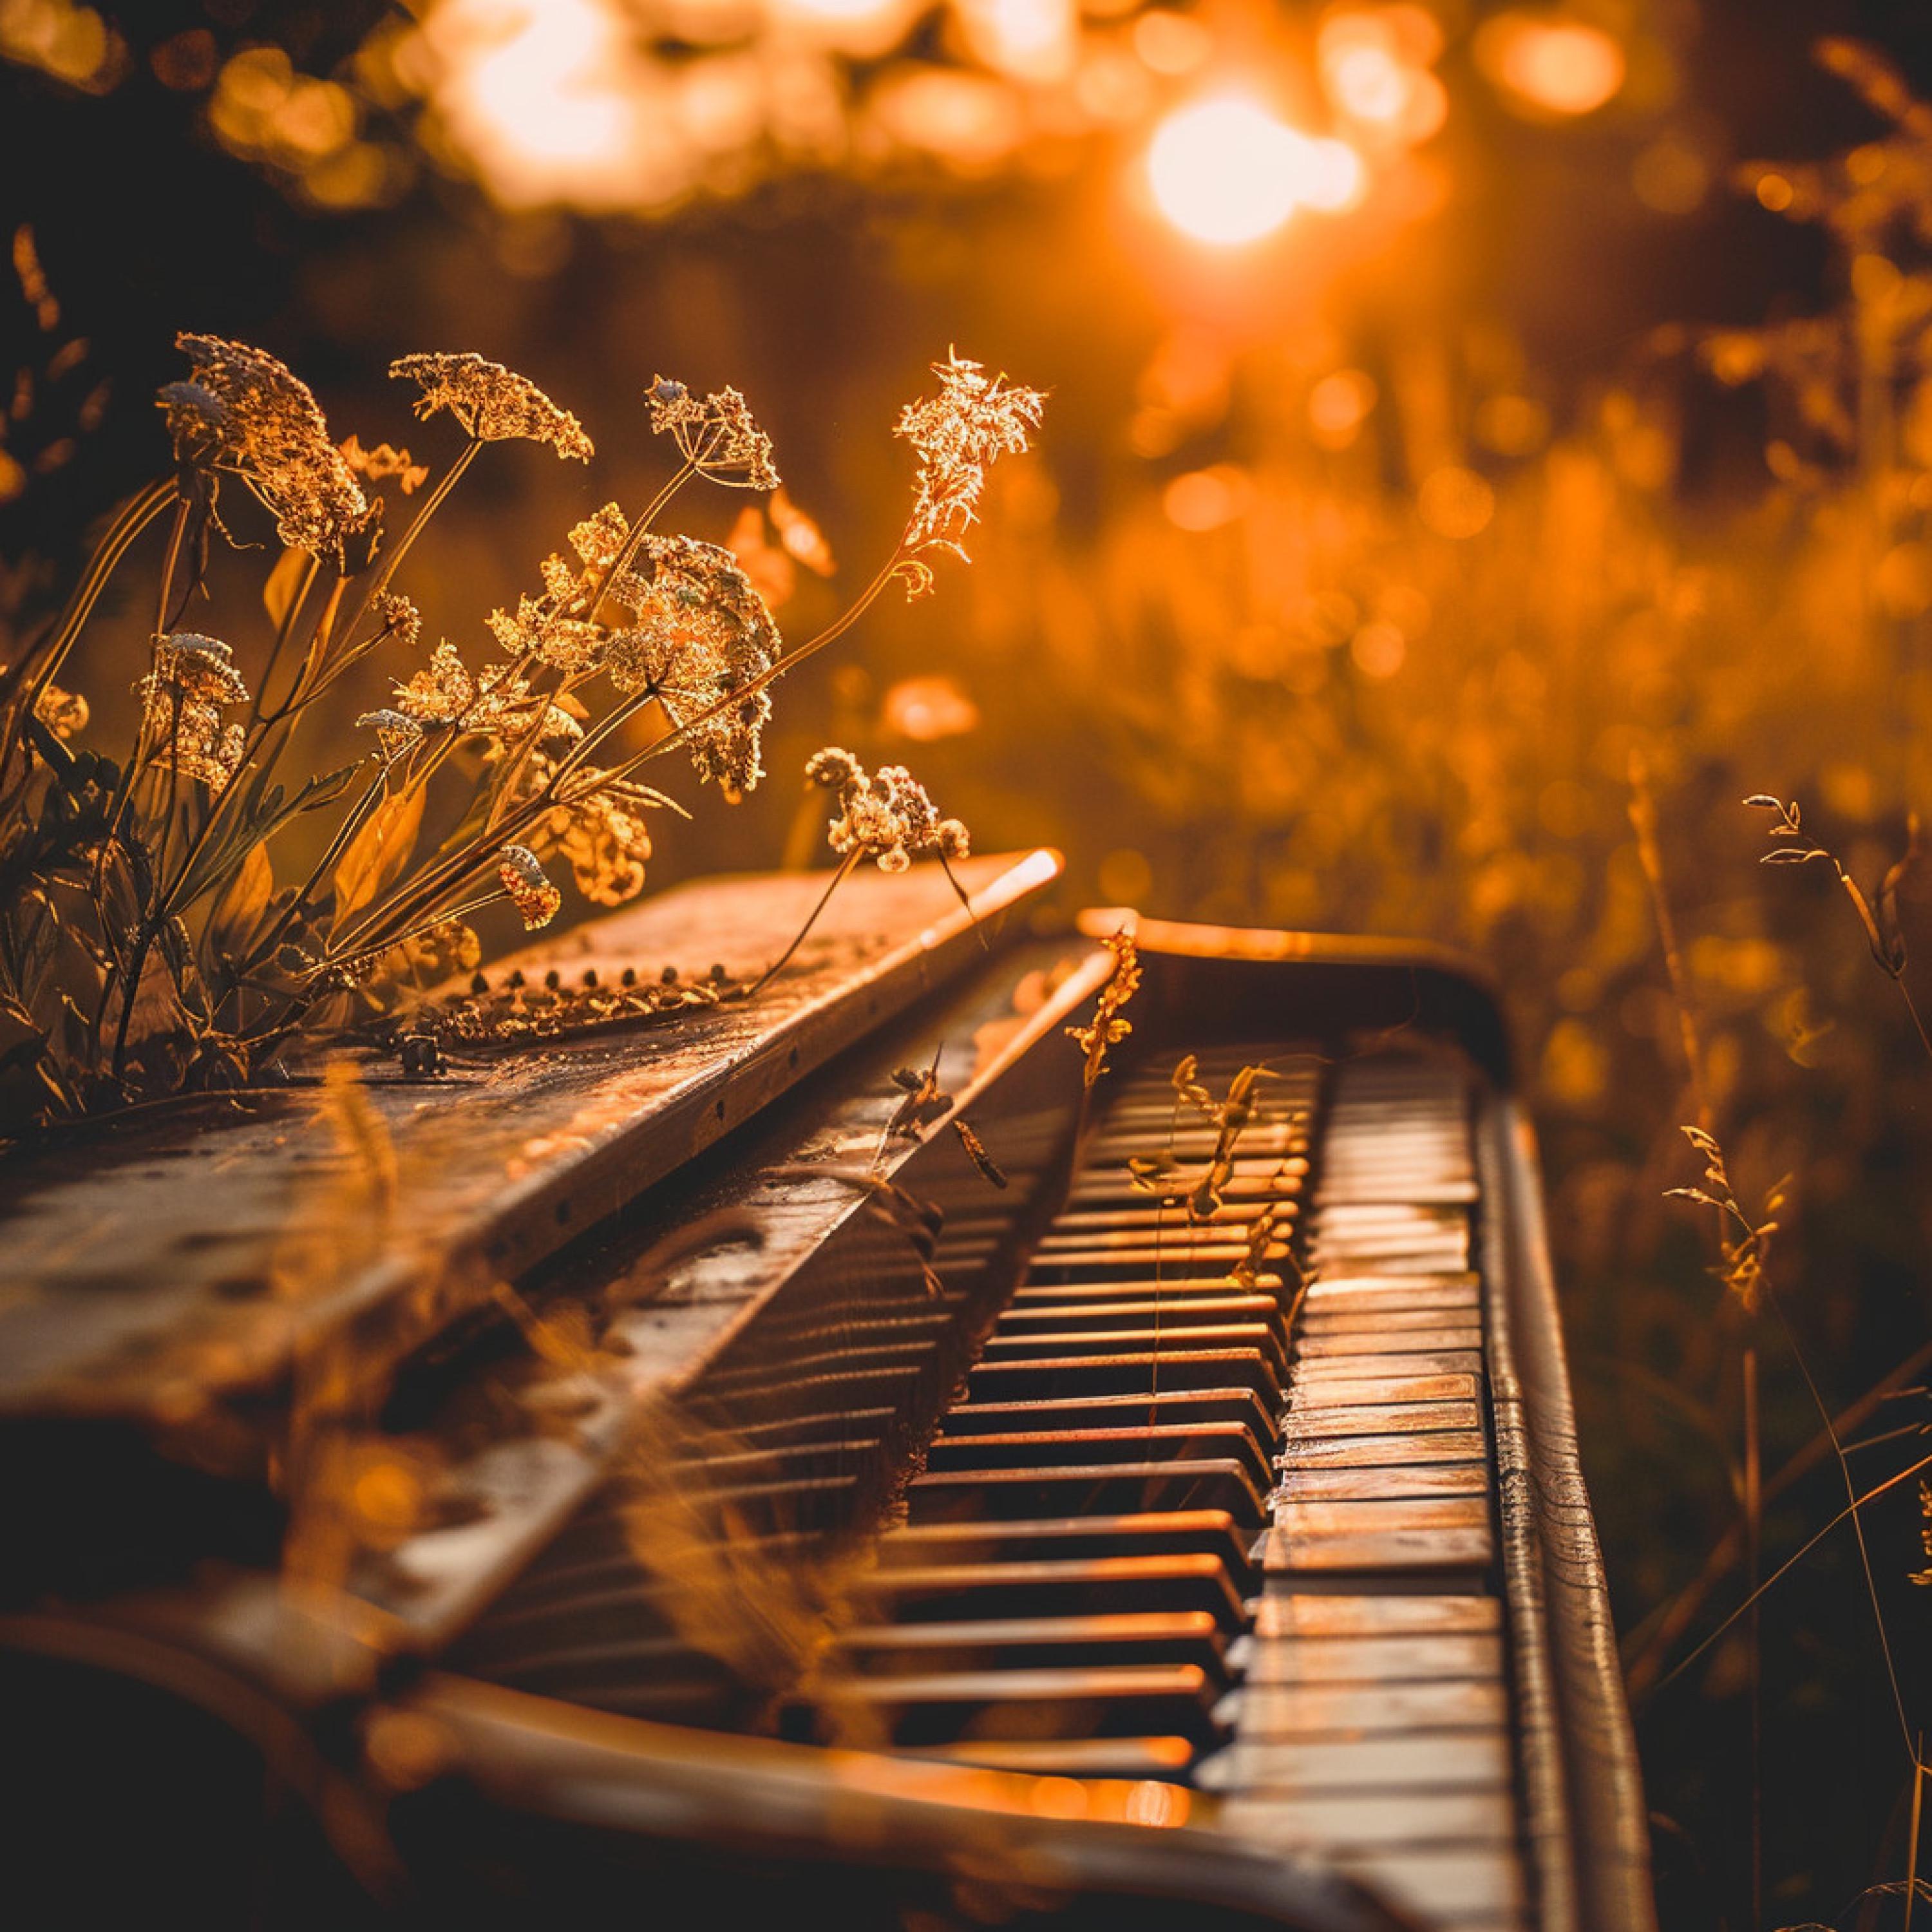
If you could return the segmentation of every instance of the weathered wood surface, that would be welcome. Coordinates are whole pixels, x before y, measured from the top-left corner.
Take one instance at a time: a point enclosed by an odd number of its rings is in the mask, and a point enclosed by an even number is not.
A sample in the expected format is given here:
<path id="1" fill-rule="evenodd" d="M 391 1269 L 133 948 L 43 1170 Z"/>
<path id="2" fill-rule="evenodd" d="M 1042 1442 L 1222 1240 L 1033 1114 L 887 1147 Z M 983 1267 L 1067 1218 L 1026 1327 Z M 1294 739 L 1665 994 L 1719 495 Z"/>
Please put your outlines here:
<path id="1" fill-rule="evenodd" d="M 20 1156 L 0 1171 L 0 1414 L 118 1414 L 166 1425 L 194 1425 L 224 1397 L 274 1387 L 298 1359 L 317 1373 L 392 1360 L 685 1161 L 980 953 L 973 923 L 936 865 L 892 878 L 866 868 L 840 890 L 790 968 L 753 1002 L 726 1004 L 648 1027 L 596 1032 L 532 1048 L 480 1050 L 434 1083 L 405 1082 L 392 1064 L 367 1064 L 350 1104 L 314 1085 L 235 1097 L 128 1121 Z M 779 954 L 824 890 L 824 875 L 796 873 L 692 884 L 510 961 L 536 982 L 549 969 L 614 978 L 626 967 L 754 977 Z M 974 859 L 956 868 L 984 932 L 1058 875 L 1058 857 L 1044 852 Z"/>

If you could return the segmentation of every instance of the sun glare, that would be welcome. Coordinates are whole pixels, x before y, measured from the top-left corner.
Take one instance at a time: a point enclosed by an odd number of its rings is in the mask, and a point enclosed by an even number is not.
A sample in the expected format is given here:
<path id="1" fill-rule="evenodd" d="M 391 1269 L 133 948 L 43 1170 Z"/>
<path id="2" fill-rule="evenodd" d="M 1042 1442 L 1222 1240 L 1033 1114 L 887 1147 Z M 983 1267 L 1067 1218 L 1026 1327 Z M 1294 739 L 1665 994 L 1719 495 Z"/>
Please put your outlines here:
<path id="1" fill-rule="evenodd" d="M 1282 227 L 1299 206 L 1337 212 L 1358 199 L 1364 182 L 1361 158 L 1344 142 L 1310 136 L 1284 124 L 1251 100 L 1225 96 L 1177 110 L 1159 128 L 1148 152 L 1148 178 L 1155 202 L 1165 217 L 1182 232 L 1204 242 L 1228 247 L 1256 241 Z"/>

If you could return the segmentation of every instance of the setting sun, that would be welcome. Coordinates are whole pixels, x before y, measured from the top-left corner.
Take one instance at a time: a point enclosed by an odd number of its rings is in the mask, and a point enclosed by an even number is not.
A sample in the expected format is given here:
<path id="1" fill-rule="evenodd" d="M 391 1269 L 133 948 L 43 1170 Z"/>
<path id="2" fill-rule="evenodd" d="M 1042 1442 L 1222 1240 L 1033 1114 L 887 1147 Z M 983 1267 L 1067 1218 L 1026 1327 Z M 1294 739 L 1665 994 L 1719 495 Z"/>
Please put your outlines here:
<path id="1" fill-rule="evenodd" d="M 1161 124 L 1148 151 L 1148 176 L 1155 201 L 1166 218 L 1185 234 L 1210 244 L 1234 245 L 1256 241 L 1280 228 L 1300 206 L 1332 212 L 1349 206 L 1361 193 L 1364 168 L 1354 151 L 1341 141 L 1312 138 L 1286 125 L 1252 100 L 1223 97 L 1178 110 Z"/>

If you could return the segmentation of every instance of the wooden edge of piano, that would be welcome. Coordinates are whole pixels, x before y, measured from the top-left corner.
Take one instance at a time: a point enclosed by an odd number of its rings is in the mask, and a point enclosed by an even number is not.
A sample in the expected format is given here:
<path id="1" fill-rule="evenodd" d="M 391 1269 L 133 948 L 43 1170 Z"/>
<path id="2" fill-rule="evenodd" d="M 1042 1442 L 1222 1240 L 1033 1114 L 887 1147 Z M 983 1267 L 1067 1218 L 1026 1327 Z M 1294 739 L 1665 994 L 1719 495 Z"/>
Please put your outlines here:
<path id="1" fill-rule="evenodd" d="M 212 1923 L 560 1922 L 636 1896 L 730 1923 L 804 1899 L 855 1925 L 1124 1923 L 1642 1932 L 1652 1924 L 1645 1811 L 1571 1406 L 1531 1127 L 1512 1090 L 1506 1025 L 1481 975 L 1427 945 L 1178 926 L 1104 911 L 1058 928 L 1034 916 L 1058 862 L 1040 853 L 969 861 L 962 905 L 935 868 L 854 877 L 788 970 L 755 1002 L 713 997 L 770 963 L 817 896 L 809 874 L 700 882 L 508 963 L 488 996 L 532 1033 L 520 1048 L 454 1039 L 426 1080 L 370 1056 L 353 1090 L 314 1080 L 18 1154 L 0 1174 L 16 1288 L 0 1299 L 0 1532 L 16 1558 L 0 1595 L 0 1725 L 35 1801 L 16 1815 L 16 1864 L 46 1887 L 50 1910 L 172 1893 Z M 1072 1041 L 1116 968 L 1104 938 L 1134 928 L 1144 977 L 1091 1091 Z M 616 996 L 646 976 L 698 990 L 667 1018 Z"/>

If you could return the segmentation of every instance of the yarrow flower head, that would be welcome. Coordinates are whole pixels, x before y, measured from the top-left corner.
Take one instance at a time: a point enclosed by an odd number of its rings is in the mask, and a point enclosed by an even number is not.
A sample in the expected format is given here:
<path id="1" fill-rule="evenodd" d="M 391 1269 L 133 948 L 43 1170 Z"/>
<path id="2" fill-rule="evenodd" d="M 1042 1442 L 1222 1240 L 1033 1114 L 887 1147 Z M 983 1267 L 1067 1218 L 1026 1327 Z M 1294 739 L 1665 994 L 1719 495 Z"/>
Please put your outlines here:
<path id="1" fill-rule="evenodd" d="M 513 658 L 528 656 L 572 678 L 599 669 L 608 632 L 592 620 L 608 591 L 628 590 L 634 598 L 642 590 L 628 572 L 621 586 L 606 582 L 630 532 L 621 506 L 611 502 L 571 529 L 568 540 L 580 560 L 580 569 L 559 553 L 546 556 L 541 567 L 544 588 L 541 596 L 522 596 L 514 611 L 493 610 L 488 621 L 502 649 Z"/>
<path id="2" fill-rule="evenodd" d="M 655 434 L 669 434 L 686 460 L 713 482 L 750 489 L 770 490 L 780 487 L 770 438 L 758 428 L 742 394 L 730 386 L 699 399 L 682 382 L 659 376 L 646 393 L 651 428 Z"/>
<path id="3" fill-rule="evenodd" d="M 920 457 L 914 507 L 904 539 L 908 550 L 936 546 L 964 556 L 963 538 L 976 518 L 987 469 L 1000 454 L 1024 453 L 1041 419 L 1045 398 L 1040 392 L 1012 384 L 1003 376 L 988 377 L 982 365 L 950 351 L 947 361 L 931 365 L 940 381 L 939 394 L 904 406 L 894 432 L 909 441 Z"/>
<path id="4" fill-rule="evenodd" d="M 151 670 L 134 687 L 143 700 L 143 733 L 156 765 L 218 788 L 226 784 L 238 768 L 245 746 L 245 735 L 240 724 L 224 723 L 222 706 L 246 701 L 250 694 L 225 644 L 194 633 L 176 633 L 157 640 Z"/>
<path id="5" fill-rule="evenodd" d="M 379 610 L 382 629 L 406 650 L 412 650 L 420 644 L 422 627 L 421 615 L 413 602 L 406 596 L 394 593 L 386 593 L 380 602 Z"/>
<path id="6" fill-rule="evenodd" d="M 594 452 L 592 442 L 574 416 L 560 409 L 529 380 L 473 352 L 418 352 L 399 358 L 389 368 L 391 377 L 415 382 L 421 392 L 413 407 L 421 419 L 446 408 L 472 436 L 482 440 L 528 440 L 551 445 L 560 457 L 586 461 Z"/>
<path id="7" fill-rule="evenodd" d="M 237 476 L 276 518 L 278 534 L 285 545 L 341 562 L 346 543 L 368 530 L 377 514 L 328 434 L 325 418 L 310 388 L 275 358 L 248 345 L 210 335 L 182 334 L 176 341 L 192 363 L 190 380 L 164 386 L 159 396 L 180 462 Z"/>
<path id="8" fill-rule="evenodd" d="M 504 890 L 516 907 L 526 930 L 536 930 L 548 924 L 561 907 L 561 893 L 548 877 L 536 856 L 527 847 L 508 844 L 500 850 L 498 875 Z"/>
<path id="9" fill-rule="evenodd" d="M 942 818 L 925 790 L 904 766 L 887 766 L 871 776 L 852 753 L 838 747 L 826 747 L 812 755 L 804 768 L 807 781 L 838 792 L 841 816 L 828 825 L 828 840 L 832 849 L 844 856 L 856 854 L 874 858 L 884 872 L 904 872 L 915 854 L 930 852 L 949 862 L 970 854 L 970 834 L 958 818 Z"/>
<path id="10" fill-rule="evenodd" d="M 506 664 L 487 664 L 480 674 L 471 673 L 453 644 L 444 639 L 432 654 L 429 665 L 394 688 L 394 710 L 422 726 L 456 730 L 464 736 L 506 737 L 528 731 L 542 710 L 542 740 L 547 742 L 581 736 L 581 727 L 568 712 L 536 693 Z"/>
<path id="11" fill-rule="evenodd" d="M 638 552 L 640 571 L 616 586 L 614 594 L 637 612 L 634 624 L 609 638 L 604 667 L 620 692 L 654 693 L 676 728 L 724 701 L 778 662 L 783 642 L 766 606 L 734 554 L 718 545 L 684 537 L 646 536 Z M 772 711 L 769 692 L 762 687 L 736 704 L 729 704 L 692 734 L 689 749 L 700 780 L 714 780 L 730 793 L 748 792 L 763 776 L 760 733 Z"/>

